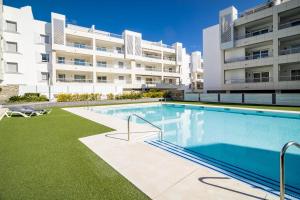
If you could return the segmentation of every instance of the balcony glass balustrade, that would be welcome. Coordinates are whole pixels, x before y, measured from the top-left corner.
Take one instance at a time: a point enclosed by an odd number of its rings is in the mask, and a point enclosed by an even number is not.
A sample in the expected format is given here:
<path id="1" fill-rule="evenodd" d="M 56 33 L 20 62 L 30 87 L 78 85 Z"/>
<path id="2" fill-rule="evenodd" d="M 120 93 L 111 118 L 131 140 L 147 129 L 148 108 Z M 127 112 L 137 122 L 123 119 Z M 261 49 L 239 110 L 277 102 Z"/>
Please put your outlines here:
<path id="1" fill-rule="evenodd" d="M 280 55 L 284 55 L 293 54 L 300 53 L 300 44 L 299 47 L 293 47 L 285 49 L 281 49 L 279 53 Z"/>
<path id="2" fill-rule="evenodd" d="M 225 63 L 229 63 L 243 61 L 252 60 L 265 58 L 272 57 L 273 55 L 272 53 L 268 52 L 262 53 L 264 52 L 257 54 L 253 54 L 246 56 L 242 57 L 230 58 L 226 60 L 225 59 Z"/>
<path id="3" fill-rule="evenodd" d="M 61 64 L 72 65 L 89 66 L 93 66 L 92 63 L 82 60 L 73 60 L 75 61 L 71 60 L 57 60 L 57 64 Z"/>
<path id="4" fill-rule="evenodd" d="M 85 49 L 91 49 L 89 50 L 93 49 L 93 47 L 89 45 L 81 43 L 67 42 L 66 46 L 78 48 Z"/>
<path id="5" fill-rule="evenodd" d="M 284 23 L 278 25 L 278 29 L 283 29 L 291 27 L 298 26 L 300 25 L 300 18 L 296 19 L 295 19 L 288 22 Z"/>

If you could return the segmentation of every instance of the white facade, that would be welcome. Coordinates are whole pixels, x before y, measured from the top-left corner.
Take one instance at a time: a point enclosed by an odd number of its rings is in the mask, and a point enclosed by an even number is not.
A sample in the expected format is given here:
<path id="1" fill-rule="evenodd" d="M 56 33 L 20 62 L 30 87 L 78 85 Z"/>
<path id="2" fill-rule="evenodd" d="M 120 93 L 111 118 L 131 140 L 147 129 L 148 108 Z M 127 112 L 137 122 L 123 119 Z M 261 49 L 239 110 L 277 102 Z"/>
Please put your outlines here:
<path id="1" fill-rule="evenodd" d="M 190 66 L 191 76 L 190 74 L 191 80 L 191 84 L 192 90 L 197 91 L 202 91 L 203 87 L 204 74 L 203 61 L 202 56 L 200 51 L 195 51 L 194 53 L 193 51 L 190 57 Z"/>
<path id="2" fill-rule="evenodd" d="M 83 87 L 103 88 L 104 93 L 119 91 L 116 87 L 124 89 L 137 89 L 150 88 L 173 89 L 180 88 L 181 86 L 190 84 L 190 80 L 187 76 L 190 70 L 189 63 L 189 56 L 186 52 L 181 43 L 176 43 L 171 46 L 163 44 L 162 42 L 153 42 L 144 40 L 141 33 L 126 30 L 120 35 L 98 30 L 93 26 L 89 28 L 68 24 L 67 25 L 65 16 L 57 13 L 51 13 L 51 22 L 43 22 L 34 19 L 30 6 L 18 8 L 3 6 L 3 37 L 1 44 L 3 51 L 3 58 L 0 69 L 0 85 L 7 85 L 13 84 L 27 86 L 34 86 L 41 87 L 49 85 L 62 88 L 66 86 L 78 88 Z M 106 88 L 112 88 L 110 91 Z"/>
<path id="3" fill-rule="evenodd" d="M 205 72 L 204 75 L 204 92 L 211 91 L 216 91 L 221 89 L 222 83 L 222 77 L 221 54 L 220 43 L 219 30 L 219 26 L 218 24 L 207 28 L 203 30 L 203 39 L 204 67 L 203 67 Z"/>
<path id="4" fill-rule="evenodd" d="M 219 25 L 208 28 L 204 30 L 204 55 L 205 65 L 204 86 L 206 91 L 210 92 L 214 91 L 241 92 L 253 91 L 278 92 L 300 92 L 300 0 L 274 0 L 257 6 L 239 14 L 236 8 L 232 6 L 219 12 Z M 219 44 L 219 49 L 216 49 L 217 44 L 217 40 Z"/>

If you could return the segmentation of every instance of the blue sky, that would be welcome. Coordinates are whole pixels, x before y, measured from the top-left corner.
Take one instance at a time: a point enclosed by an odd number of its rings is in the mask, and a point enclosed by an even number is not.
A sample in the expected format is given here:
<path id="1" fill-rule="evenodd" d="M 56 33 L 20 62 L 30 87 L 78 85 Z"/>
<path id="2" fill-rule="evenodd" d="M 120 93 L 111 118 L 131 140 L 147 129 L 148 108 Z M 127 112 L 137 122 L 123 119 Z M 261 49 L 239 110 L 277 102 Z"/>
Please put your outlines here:
<path id="1" fill-rule="evenodd" d="M 85 0 L 81 1 L 77 0 L 3 0 L 4 4 L 9 6 L 20 7 L 28 5 L 32 6 L 34 17 L 39 20 L 50 21 L 50 12 L 55 12 L 65 14 L 69 23 L 90 27 L 93 23 L 98 29 L 115 33 L 121 34 L 124 29 L 141 32 L 145 40 L 157 41 L 161 40 L 167 44 L 171 44 L 177 41 L 182 42 L 189 52 L 196 50 L 202 51 L 202 29 L 218 23 L 218 11 L 227 7 L 233 5 L 240 11 L 247 9 L 265 1 L 266 0 L 102 0 Z"/>

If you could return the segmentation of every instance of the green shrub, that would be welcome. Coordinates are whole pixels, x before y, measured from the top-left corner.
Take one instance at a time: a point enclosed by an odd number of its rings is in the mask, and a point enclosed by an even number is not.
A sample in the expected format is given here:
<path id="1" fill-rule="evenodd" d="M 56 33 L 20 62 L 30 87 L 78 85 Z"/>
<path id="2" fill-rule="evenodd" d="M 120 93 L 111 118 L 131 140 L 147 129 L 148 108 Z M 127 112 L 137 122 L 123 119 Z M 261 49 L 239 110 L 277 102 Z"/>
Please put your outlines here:
<path id="1" fill-rule="evenodd" d="M 46 96 L 42 95 L 41 95 L 38 93 L 27 93 L 22 96 L 13 96 L 9 98 L 8 102 L 12 103 L 15 102 L 37 102 L 48 101 L 48 98 Z"/>
<path id="2" fill-rule="evenodd" d="M 82 101 L 93 101 L 100 100 L 101 96 L 102 95 L 97 93 L 85 94 L 67 94 L 61 93 L 56 96 L 57 102 L 65 102 Z"/>
<path id="3" fill-rule="evenodd" d="M 150 90 L 150 91 L 143 93 L 143 97 L 146 98 L 164 98 L 162 97 L 166 96 L 166 92 L 157 90 Z"/>
<path id="4" fill-rule="evenodd" d="M 114 99 L 114 95 L 112 93 L 108 93 L 110 94 L 107 94 L 107 99 L 109 100 L 113 100 Z"/>
<path id="5" fill-rule="evenodd" d="M 128 93 L 124 93 L 119 95 L 115 95 L 115 99 L 119 100 L 124 99 L 138 99 L 142 98 L 142 94 L 139 92 L 126 92 Z"/>

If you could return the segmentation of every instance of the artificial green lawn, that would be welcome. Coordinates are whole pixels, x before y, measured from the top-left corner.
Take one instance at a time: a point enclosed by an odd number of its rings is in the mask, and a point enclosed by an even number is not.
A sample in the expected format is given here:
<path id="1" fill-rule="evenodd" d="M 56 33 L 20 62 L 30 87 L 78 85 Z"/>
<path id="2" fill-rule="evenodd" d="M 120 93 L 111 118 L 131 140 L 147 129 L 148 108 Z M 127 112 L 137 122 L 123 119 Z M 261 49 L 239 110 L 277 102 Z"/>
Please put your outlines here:
<path id="1" fill-rule="evenodd" d="M 175 101 L 168 101 L 171 103 L 178 103 L 191 104 L 207 106 L 215 106 L 232 107 L 248 108 L 259 109 L 267 109 L 274 110 L 291 111 L 299 111 L 300 113 L 300 106 L 296 107 L 297 106 L 281 106 L 263 105 L 257 105 L 239 104 L 221 103 L 196 102 Z"/>
<path id="2" fill-rule="evenodd" d="M 49 115 L 26 119 L 21 117 L 5 118 L 0 122 L 0 200 L 13 199 L 35 199 L 39 200 L 48 199 L 137 199 L 147 199 L 149 198 L 138 189 L 80 142 L 78 138 L 110 131 L 111 129 L 69 113 L 56 107 Z"/>

